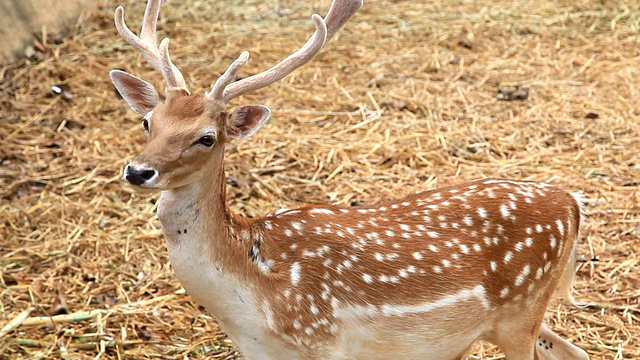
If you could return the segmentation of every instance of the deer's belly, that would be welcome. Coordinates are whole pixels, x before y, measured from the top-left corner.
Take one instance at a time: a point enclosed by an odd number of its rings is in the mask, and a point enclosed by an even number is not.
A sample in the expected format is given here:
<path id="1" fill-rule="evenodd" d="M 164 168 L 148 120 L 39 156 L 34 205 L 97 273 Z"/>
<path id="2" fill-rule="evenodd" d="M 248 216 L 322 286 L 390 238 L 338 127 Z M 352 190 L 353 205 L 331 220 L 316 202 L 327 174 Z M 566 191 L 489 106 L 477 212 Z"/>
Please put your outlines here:
<path id="1" fill-rule="evenodd" d="M 384 359 L 449 360 L 460 359 L 476 341 L 482 339 L 490 330 L 493 316 L 492 311 L 480 303 L 472 301 L 465 301 L 464 307 L 454 308 L 447 306 L 422 312 L 406 313 L 379 313 L 369 319 L 358 319 L 345 316 L 339 330 L 336 342 L 334 346 L 337 351 L 345 354 L 345 359 Z"/>

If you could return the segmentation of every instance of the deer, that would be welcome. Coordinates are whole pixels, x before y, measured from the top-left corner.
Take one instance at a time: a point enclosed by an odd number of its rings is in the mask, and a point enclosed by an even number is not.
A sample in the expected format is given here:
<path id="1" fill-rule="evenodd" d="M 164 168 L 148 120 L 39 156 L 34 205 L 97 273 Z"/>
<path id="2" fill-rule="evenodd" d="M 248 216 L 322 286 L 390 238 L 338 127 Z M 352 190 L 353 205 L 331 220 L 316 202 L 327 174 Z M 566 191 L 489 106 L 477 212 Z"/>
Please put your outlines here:
<path id="1" fill-rule="evenodd" d="M 488 178 L 436 188 L 402 198 L 363 206 L 309 205 L 251 218 L 233 213 L 226 202 L 225 143 L 250 137 L 270 118 L 270 109 L 262 105 L 242 105 L 228 112 L 227 105 L 234 98 L 276 82 L 311 60 L 362 6 L 362 0 L 334 0 L 324 18 L 316 14 L 311 17 L 316 29 L 303 46 L 266 71 L 237 80 L 239 69 L 248 62 L 249 52 L 242 52 L 203 95 L 191 95 L 182 74 L 170 58 L 167 37 L 158 44 L 155 33 L 162 0 L 148 0 L 139 36 L 126 26 L 122 5 L 115 10 L 115 24 L 119 34 L 162 74 L 167 86 L 162 96 L 151 83 L 117 69 L 110 72 L 112 83 L 132 110 L 141 116 L 147 142 L 143 151 L 124 167 L 123 178 L 135 190 L 143 193 L 160 192 L 157 208 L 174 273 L 188 294 L 215 316 L 219 325 L 247 359 L 419 359 L 442 360 L 463 359 L 478 340 L 496 344 L 509 360 L 531 360 L 590 359 L 585 351 L 560 337 L 544 323 L 545 310 L 556 293 L 577 305 L 571 292 L 576 270 L 576 254 L 583 214 L 579 196 L 543 182 Z"/>

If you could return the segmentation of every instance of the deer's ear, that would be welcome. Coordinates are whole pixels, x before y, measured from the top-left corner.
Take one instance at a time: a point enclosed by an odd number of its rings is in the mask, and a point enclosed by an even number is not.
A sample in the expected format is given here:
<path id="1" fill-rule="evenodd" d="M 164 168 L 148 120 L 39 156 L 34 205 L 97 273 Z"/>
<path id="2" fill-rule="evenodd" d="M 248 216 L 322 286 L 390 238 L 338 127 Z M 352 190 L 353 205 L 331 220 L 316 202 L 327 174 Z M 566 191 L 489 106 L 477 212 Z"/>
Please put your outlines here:
<path id="1" fill-rule="evenodd" d="M 153 85 L 139 78 L 119 70 L 112 70 L 110 73 L 110 77 L 117 90 L 132 109 L 141 116 L 144 116 L 152 110 L 162 102 L 163 98 L 157 91 Z"/>
<path id="2" fill-rule="evenodd" d="M 242 106 L 237 108 L 229 117 L 226 124 L 226 133 L 230 138 L 237 139 L 243 139 L 248 137 L 255 133 L 270 117 L 270 110 L 268 107 L 261 105 L 249 105 L 247 106 Z"/>

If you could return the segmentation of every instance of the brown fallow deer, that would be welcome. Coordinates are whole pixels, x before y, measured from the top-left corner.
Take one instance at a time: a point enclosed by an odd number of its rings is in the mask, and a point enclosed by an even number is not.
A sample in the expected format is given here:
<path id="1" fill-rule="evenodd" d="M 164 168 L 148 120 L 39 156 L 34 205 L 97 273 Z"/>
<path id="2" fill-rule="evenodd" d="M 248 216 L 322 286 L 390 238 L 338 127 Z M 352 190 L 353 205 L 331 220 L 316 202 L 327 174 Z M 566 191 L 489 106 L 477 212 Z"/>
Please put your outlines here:
<path id="1" fill-rule="evenodd" d="M 312 59 L 362 5 L 361 0 L 334 0 L 325 18 L 313 14 L 316 31 L 301 48 L 267 71 L 236 81 L 237 72 L 248 61 L 248 52 L 241 53 L 204 96 L 191 96 L 181 73 L 170 59 L 167 38 L 157 46 L 156 25 L 161 1 L 149 0 L 139 38 L 125 26 L 123 7 L 116 8 L 115 20 L 118 31 L 166 79 L 166 99 L 149 83 L 117 69 L 109 73 L 115 86 L 133 110 L 142 116 L 148 145 L 124 170 L 124 177 L 137 191 L 161 193 L 157 211 L 164 230 L 173 267 L 186 292 L 215 315 L 220 325 L 247 359 L 462 359 L 475 341 L 484 340 L 497 344 L 509 360 L 558 359 L 588 359 L 586 352 L 559 337 L 543 323 L 544 312 L 557 287 L 567 299 L 575 303 L 570 293 L 575 271 L 576 244 L 582 222 L 579 199 L 556 187 L 537 182 L 487 179 L 441 188 L 369 206 L 309 206 L 274 213 L 255 220 L 232 214 L 225 201 L 224 144 L 251 136 L 269 119 L 270 109 L 260 105 L 241 106 L 227 114 L 227 103 L 236 97 L 277 81 Z"/>

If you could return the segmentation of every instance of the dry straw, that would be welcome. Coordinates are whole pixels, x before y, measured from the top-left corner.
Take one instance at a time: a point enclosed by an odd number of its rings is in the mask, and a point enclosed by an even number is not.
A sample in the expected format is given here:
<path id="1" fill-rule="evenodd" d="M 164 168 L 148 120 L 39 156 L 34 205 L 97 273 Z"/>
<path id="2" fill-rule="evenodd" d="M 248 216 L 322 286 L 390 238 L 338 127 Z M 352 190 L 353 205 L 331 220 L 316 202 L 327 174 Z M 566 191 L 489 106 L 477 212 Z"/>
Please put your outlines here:
<path id="1" fill-rule="evenodd" d="M 274 109 L 272 120 L 252 138 L 228 148 L 228 198 L 233 209 L 250 216 L 304 203 L 360 204 L 374 202 L 438 186 L 491 176 L 547 181 L 583 194 L 588 216 L 581 244 L 576 298 L 596 305 L 580 311 L 554 302 L 548 313 L 548 322 L 565 337 L 588 350 L 593 359 L 640 359 L 640 194 L 640 23 L 638 2 L 470 1 L 367 1 L 364 8 L 314 61 L 277 84 L 232 103 L 263 103 Z M 144 137 L 140 121 L 116 95 L 106 73 L 112 68 L 124 69 L 161 85 L 161 78 L 117 35 L 111 19 L 116 2 L 109 0 L 103 7 L 85 12 L 70 38 L 41 40 L 35 57 L 0 69 L 0 359 L 177 359 L 192 358 L 235 359 L 238 354 L 211 317 L 184 293 L 171 270 L 154 205 L 157 195 L 136 195 L 119 180 L 123 165 L 142 148 Z M 278 1 L 169 1 L 164 7 L 159 32 L 172 38 L 172 54 L 195 94 L 202 94 L 242 49 L 253 53 L 243 76 L 263 70 L 293 50 L 313 31 L 308 14 L 326 10 L 329 2 L 280 1 L 280 13 L 270 13 Z M 128 20 L 137 30 L 144 3 L 126 0 Z M 491 345 L 481 344 L 471 358 L 501 358 Z M 497 95 L 528 88 L 529 92 L 510 101 L 496 99 Z M 51 92 L 56 85 L 68 93 Z"/>

